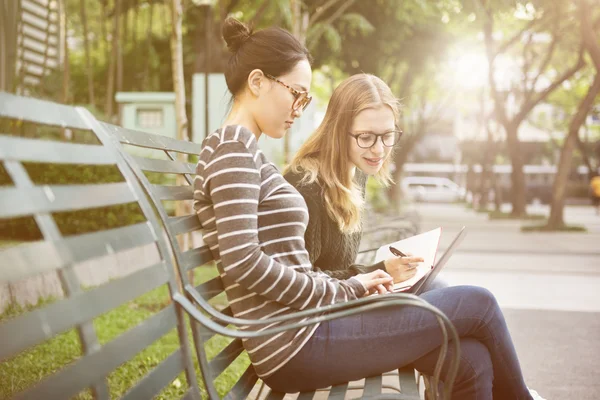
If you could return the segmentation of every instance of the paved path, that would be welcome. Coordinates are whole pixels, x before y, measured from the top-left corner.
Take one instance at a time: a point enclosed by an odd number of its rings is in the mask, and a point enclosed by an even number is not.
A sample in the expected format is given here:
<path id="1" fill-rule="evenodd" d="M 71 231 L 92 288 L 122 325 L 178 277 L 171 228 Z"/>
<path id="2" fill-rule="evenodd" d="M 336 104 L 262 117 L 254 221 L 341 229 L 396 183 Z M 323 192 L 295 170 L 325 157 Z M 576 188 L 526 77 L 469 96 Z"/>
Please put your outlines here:
<path id="1" fill-rule="evenodd" d="M 521 362 L 528 385 L 536 389 L 547 399 L 600 400 L 600 298 L 600 219 L 590 207 L 567 207 L 565 214 L 567 223 L 585 225 L 590 233 L 520 233 L 521 221 L 488 221 L 487 217 L 457 205 L 418 204 L 417 208 L 423 219 L 423 230 L 443 226 L 442 251 L 454 235 L 465 224 L 470 232 L 448 264 L 445 276 L 452 284 L 474 284 L 486 287 L 493 291 L 504 310 Z M 545 207 L 534 207 L 529 212 L 549 212 Z"/>

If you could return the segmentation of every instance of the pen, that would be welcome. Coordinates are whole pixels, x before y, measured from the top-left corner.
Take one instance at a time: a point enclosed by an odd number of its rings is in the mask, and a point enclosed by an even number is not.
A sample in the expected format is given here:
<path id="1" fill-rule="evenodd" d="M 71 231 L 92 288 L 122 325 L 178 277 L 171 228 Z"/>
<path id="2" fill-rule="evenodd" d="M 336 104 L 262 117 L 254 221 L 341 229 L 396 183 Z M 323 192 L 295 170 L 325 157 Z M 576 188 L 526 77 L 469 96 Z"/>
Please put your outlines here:
<path id="1" fill-rule="evenodd" d="M 391 246 L 389 246 L 389 249 L 391 253 L 395 256 L 400 257 L 406 257 L 408 256 L 399 250 Z"/>

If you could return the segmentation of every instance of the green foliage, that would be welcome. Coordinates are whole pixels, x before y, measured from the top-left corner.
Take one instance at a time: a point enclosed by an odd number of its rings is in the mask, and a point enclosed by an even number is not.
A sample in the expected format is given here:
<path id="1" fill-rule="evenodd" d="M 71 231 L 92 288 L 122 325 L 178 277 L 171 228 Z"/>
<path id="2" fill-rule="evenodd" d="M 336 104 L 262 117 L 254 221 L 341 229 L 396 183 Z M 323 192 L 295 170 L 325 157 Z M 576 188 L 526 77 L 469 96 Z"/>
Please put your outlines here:
<path id="1" fill-rule="evenodd" d="M 366 200 L 368 204 L 370 204 L 373 210 L 378 213 L 384 213 L 389 212 L 390 208 L 389 200 L 386 194 L 386 187 L 382 185 L 374 179 L 369 178 L 367 181 L 366 190 Z"/>
<path id="2" fill-rule="evenodd" d="M 520 230 L 525 233 L 532 232 L 554 232 L 558 231 L 563 232 L 571 232 L 576 233 L 587 232 L 587 230 L 584 226 L 574 225 L 563 225 L 556 229 L 547 227 L 549 226 L 545 223 L 543 224 L 527 226 L 522 226 Z"/>

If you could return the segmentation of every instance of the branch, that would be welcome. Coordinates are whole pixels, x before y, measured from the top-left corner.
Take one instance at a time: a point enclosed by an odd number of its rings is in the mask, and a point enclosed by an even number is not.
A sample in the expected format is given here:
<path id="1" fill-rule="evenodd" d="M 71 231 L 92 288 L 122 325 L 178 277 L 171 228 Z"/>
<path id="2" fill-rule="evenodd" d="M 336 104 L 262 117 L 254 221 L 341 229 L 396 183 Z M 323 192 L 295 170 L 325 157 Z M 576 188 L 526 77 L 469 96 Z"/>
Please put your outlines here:
<path id="1" fill-rule="evenodd" d="M 590 18 L 591 11 L 588 2 L 585 0 L 579 0 L 579 10 L 581 14 L 582 30 L 583 43 L 592 60 L 597 71 L 600 71 L 600 47 L 598 44 L 598 38 L 592 25 Z M 597 26 L 600 22 L 600 18 L 594 25 Z"/>
<path id="2" fill-rule="evenodd" d="M 522 35 L 540 22 L 540 19 L 534 19 L 529 22 L 524 28 L 512 37 L 498 47 L 494 53 L 494 57 L 499 54 L 504 52 L 513 45 L 520 39 Z"/>
<path id="3" fill-rule="evenodd" d="M 486 9 L 486 19 L 483 26 L 486 51 L 488 62 L 488 78 L 491 96 L 494 102 L 494 113 L 495 111 L 497 121 L 504 126 L 508 126 L 509 122 L 504 104 L 497 89 L 494 77 L 494 60 L 496 55 L 493 48 L 493 38 L 492 34 L 493 30 L 493 17 L 490 11 Z"/>
<path id="4" fill-rule="evenodd" d="M 523 66 L 522 70 L 523 72 L 522 87 L 522 91 L 526 97 L 527 96 L 528 90 L 527 81 L 528 83 L 528 75 L 529 69 L 531 65 L 530 61 L 527 56 L 529 50 L 532 42 L 533 36 L 532 34 L 529 34 L 526 44 L 523 47 L 523 55 L 522 53 L 523 61 Z"/>
<path id="5" fill-rule="evenodd" d="M 316 31 L 312 36 L 311 40 L 311 44 L 315 43 L 319 38 L 322 34 L 326 26 L 331 24 L 343 14 L 356 0 L 346 0 L 346 2 L 337 9 L 334 14 L 331 15 Z M 310 21 L 309 24 L 310 27 Z"/>
<path id="6" fill-rule="evenodd" d="M 535 87 L 539 78 L 543 73 L 549 64 L 557 45 L 558 41 L 557 37 L 553 34 L 552 40 L 545 58 L 540 67 L 538 73 L 534 79 L 531 86 L 531 90 L 527 91 L 525 94 L 525 102 L 531 101 L 531 98 L 535 92 Z"/>
<path id="7" fill-rule="evenodd" d="M 518 114 L 513 119 L 512 123 L 523 121 L 530 111 L 538 104 L 542 101 L 552 92 L 565 81 L 575 74 L 580 69 L 585 65 L 584 54 L 584 49 L 582 45 L 579 50 L 578 60 L 576 64 L 560 76 L 547 88 L 535 98 L 530 100 L 524 104 Z"/>
<path id="8" fill-rule="evenodd" d="M 262 4 L 248 23 L 249 26 L 254 27 L 252 26 L 257 26 L 260 21 L 267 10 L 269 5 L 269 0 L 263 0 Z"/>
<path id="9" fill-rule="evenodd" d="M 322 6 L 318 7 L 317 8 L 315 13 L 310 17 L 309 22 L 309 26 L 311 26 L 330 8 L 338 2 L 341 0 L 330 0 Z"/>

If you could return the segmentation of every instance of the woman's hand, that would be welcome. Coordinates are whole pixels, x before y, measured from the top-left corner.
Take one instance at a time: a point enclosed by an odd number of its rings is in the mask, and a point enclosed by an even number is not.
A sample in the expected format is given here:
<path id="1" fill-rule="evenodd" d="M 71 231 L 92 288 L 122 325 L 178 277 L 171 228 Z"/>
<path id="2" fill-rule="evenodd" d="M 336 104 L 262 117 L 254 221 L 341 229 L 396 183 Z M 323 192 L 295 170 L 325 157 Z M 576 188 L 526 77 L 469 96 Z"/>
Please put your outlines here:
<path id="1" fill-rule="evenodd" d="M 421 257 L 406 256 L 408 257 L 395 257 L 384 260 L 384 264 L 387 272 L 393 277 L 393 282 L 396 283 L 402 282 L 414 277 L 417 271 L 417 264 L 425 260 Z"/>
<path id="2" fill-rule="evenodd" d="M 377 293 L 382 295 L 391 291 L 393 287 L 393 278 L 389 274 L 382 270 L 377 270 L 372 272 L 363 274 L 359 274 L 355 276 L 367 289 L 365 296 Z"/>

